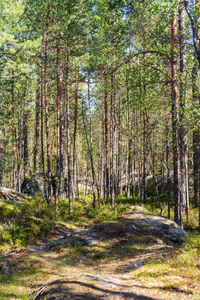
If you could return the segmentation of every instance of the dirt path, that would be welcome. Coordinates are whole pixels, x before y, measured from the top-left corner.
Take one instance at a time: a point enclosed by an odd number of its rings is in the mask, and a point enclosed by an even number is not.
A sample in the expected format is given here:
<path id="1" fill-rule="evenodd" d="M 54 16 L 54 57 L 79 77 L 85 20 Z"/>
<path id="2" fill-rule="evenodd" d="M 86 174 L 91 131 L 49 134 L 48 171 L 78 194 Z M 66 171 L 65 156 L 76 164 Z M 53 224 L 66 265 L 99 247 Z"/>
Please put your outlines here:
<path id="1" fill-rule="evenodd" d="M 59 300 L 68 299 L 77 300 L 86 299 L 91 300 L 105 299 L 110 300 L 118 299 L 171 300 L 200 299 L 200 284 L 193 286 L 186 285 L 184 279 L 184 274 L 179 274 L 179 276 L 167 267 L 166 259 L 172 255 L 181 248 L 174 245 L 166 245 L 162 240 L 159 232 L 152 230 L 152 226 L 148 227 L 146 222 L 144 227 L 139 226 L 139 219 L 137 214 L 133 215 L 128 214 L 113 221 L 105 222 L 96 226 L 90 230 L 86 230 L 75 228 L 69 228 L 62 226 L 55 234 L 54 240 L 39 244 L 29 248 L 19 249 L 12 252 L 1 258 L 1 271 L 9 278 L 7 279 L 12 285 L 12 292 L 5 294 L 10 295 L 0 299 L 10 299 Z M 17 289 L 21 289 L 21 293 L 16 294 Z M 24 298 L 25 293 L 29 295 L 29 298 Z M 135 223 L 133 217 L 136 216 Z"/>

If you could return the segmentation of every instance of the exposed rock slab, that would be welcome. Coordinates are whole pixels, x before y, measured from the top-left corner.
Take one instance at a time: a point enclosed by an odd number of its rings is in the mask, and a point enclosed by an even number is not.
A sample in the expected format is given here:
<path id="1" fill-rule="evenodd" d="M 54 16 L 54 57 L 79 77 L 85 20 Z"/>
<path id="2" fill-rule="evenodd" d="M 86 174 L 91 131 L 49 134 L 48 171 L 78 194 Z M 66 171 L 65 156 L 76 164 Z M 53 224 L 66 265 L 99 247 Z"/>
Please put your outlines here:
<path id="1" fill-rule="evenodd" d="M 129 216 L 133 221 L 134 224 L 136 221 L 138 230 L 144 230 L 144 229 L 154 235 L 163 238 L 164 242 L 169 245 L 182 245 L 187 239 L 189 237 L 187 233 L 174 222 L 170 220 L 151 213 L 143 212 L 139 211 L 141 212 L 134 212 L 129 214 Z M 136 226 L 135 224 L 133 225 Z"/>
<path id="2" fill-rule="evenodd" d="M 14 203 L 22 204 L 23 202 L 26 198 L 24 195 L 14 190 L 3 187 L 0 187 L 0 200 L 7 201 Z"/>
<path id="3" fill-rule="evenodd" d="M 125 214 L 120 217 L 110 221 L 104 222 L 100 224 L 96 225 L 91 229 L 81 231 L 72 233 L 67 231 L 62 233 L 63 237 L 58 238 L 60 239 L 53 240 L 32 250 L 35 251 L 48 251 L 52 250 L 59 245 L 68 246 L 73 246 L 78 243 L 83 246 L 94 246 L 98 245 L 101 241 L 122 239 L 135 240 L 140 239 L 140 241 L 145 241 L 148 243 L 159 244 L 163 244 L 173 246 L 180 246 L 188 239 L 188 234 L 182 229 L 174 222 L 172 221 L 151 213 L 139 211 L 140 212 L 133 212 Z"/>

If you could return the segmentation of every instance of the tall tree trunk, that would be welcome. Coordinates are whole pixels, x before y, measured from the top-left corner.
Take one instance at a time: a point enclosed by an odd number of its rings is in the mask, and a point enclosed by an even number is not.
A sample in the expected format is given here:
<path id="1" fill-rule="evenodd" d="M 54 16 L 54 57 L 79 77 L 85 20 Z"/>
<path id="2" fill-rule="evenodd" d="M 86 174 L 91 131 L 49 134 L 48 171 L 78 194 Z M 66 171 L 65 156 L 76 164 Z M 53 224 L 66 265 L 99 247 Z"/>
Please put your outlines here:
<path id="1" fill-rule="evenodd" d="M 174 205 L 175 203 L 174 219 L 177 224 L 182 227 L 182 212 L 180 192 L 180 162 L 179 143 L 179 139 L 178 124 L 179 120 L 178 107 L 178 95 L 177 72 L 177 19 L 175 13 L 173 11 L 171 30 L 172 49 L 171 66 L 171 76 L 172 78 L 171 83 L 172 105 L 172 129 L 173 157 L 174 179 Z"/>
<path id="2" fill-rule="evenodd" d="M 147 152 L 147 138 L 146 125 L 147 121 L 146 114 L 146 110 L 147 109 L 143 108 L 143 141 L 143 166 L 142 183 L 142 201 L 145 202 L 146 202 L 147 198 L 147 177 L 146 170 Z"/>
<path id="3" fill-rule="evenodd" d="M 130 64 L 129 66 L 129 71 L 126 75 L 126 87 L 127 85 L 126 92 L 126 99 L 128 107 L 127 108 L 127 117 L 126 124 L 127 122 L 126 129 L 127 127 L 126 138 L 126 180 L 125 178 L 126 184 L 126 195 L 128 199 L 130 196 L 130 141 L 129 136 L 130 138 L 129 120 L 130 116 L 129 107 L 129 89 L 130 91 L 129 84 L 129 80 Z"/>
<path id="4" fill-rule="evenodd" d="M 15 115 L 15 107 L 14 90 L 14 70 L 12 70 L 12 74 L 11 89 L 12 108 L 13 117 L 12 132 L 12 185 L 13 189 L 16 189 L 16 173 L 15 169 L 16 159 L 16 132 Z"/>
<path id="5" fill-rule="evenodd" d="M 64 106 L 63 87 L 63 77 L 62 66 L 62 62 L 61 60 L 60 69 L 60 192 L 62 193 L 62 197 L 64 197 L 64 137 L 65 139 L 64 132 L 65 127 L 64 110 Z"/>
<path id="6" fill-rule="evenodd" d="M 39 173 L 39 129 L 40 121 L 39 123 L 40 107 L 40 82 L 39 67 L 38 70 L 38 76 L 37 83 L 36 94 L 35 107 L 36 105 L 35 114 L 35 129 L 34 146 L 34 171 L 35 175 L 38 171 Z"/>
<path id="7" fill-rule="evenodd" d="M 88 103 L 89 107 L 90 121 L 90 143 L 87 136 L 86 125 L 85 127 L 87 142 L 90 155 L 91 163 L 92 172 L 93 182 L 92 186 L 93 190 L 93 208 L 95 208 L 95 184 L 96 184 L 98 200 L 99 207 L 100 209 L 100 195 L 98 182 L 96 176 L 94 167 L 93 152 L 92 132 L 92 114 L 91 107 L 90 90 L 90 72 L 88 75 Z"/>
<path id="8" fill-rule="evenodd" d="M 121 126 L 121 101 L 119 97 L 118 114 L 119 114 L 118 121 L 118 192 L 121 196 L 123 191 L 122 178 L 122 143 Z"/>
<path id="9" fill-rule="evenodd" d="M 5 137 L 3 131 L 3 126 L 4 125 L 0 124 L 0 187 L 4 187 L 5 185 L 5 148 L 4 150 Z"/>
<path id="10" fill-rule="evenodd" d="M 115 199 L 114 200 L 114 204 L 116 203 L 116 199 L 118 195 L 119 191 L 118 193 L 118 158 L 118 126 L 119 126 L 117 118 L 117 105 L 116 92 L 115 81 L 114 83 L 113 87 L 114 89 L 113 93 L 113 97 L 114 105 L 113 103 L 114 109 L 114 122 L 113 131 L 114 129 L 113 136 L 114 134 L 113 139 L 113 183 L 114 195 Z M 115 80 L 115 76 L 114 75 L 114 80 Z"/>
<path id="11" fill-rule="evenodd" d="M 78 60 L 76 63 L 76 67 L 75 84 L 75 102 L 74 119 L 74 141 L 73 158 L 73 200 L 74 200 L 76 195 L 78 192 L 77 175 L 77 142 L 78 124 Z"/>
<path id="12" fill-rule="evenodd" d="M 199 167 L 200 159 L 200 135 L 199 128 L 193 131 L 193 163 L 194 173 L 193 171 L 194 177 L 194 195 L 195 205 L 197 208 L 200 201 L 199 195 L 200 197 L 200 192 L 199 188 L 200 188 L 199 180 L 200 166 Z M 196 107 L 200 106 L 199 89 L 198 74 L 198 70 L 197 63 L 194 64 L 192 74 L 193 95 L 194 103 L 198 106 Z"/>
<path id="13" fill-rule="evenodd" d="M 182 208 L 183 212 L 186 212 L 188 218 L 189 203 L 188 186 L 188 166 L 187 143 L 187 127 L 183 124 L 185 112 L 186 104 L 187 89 L 186 84 L 187 71 L 186 44 L 185 20 L 185 15 L 184 0 L 180 0 L 179 9 L 179 31 L 180 39 L 179 37 L 180 49 L 180 70 L 181 74 L 180 87 L 180 165 L 181 187 L 181 198 Z"/>
<path id="14" fill-rule="evenodd" d="M 24 178 L 28 177 L 28 115 L 27 108 L 28 110 L 27 105 L 27 94 L 25 97 L 25 103 L 24 120 Z"/>
<path id="15" fill-rule="evenodd" d="M 59 36 L 57 39 L 57 175 L 59 183 L 60 186 L 60 95 L 60 75 L 61 69 L 60 52 L 60 45 Z"/>
<path id="16" fill-rule="evenodd" d="M 43 132 L 43 39 L 42 37 L 41 52 L 41 77 L 40 81 L 41 87 L 41 104 L 40 102 L 41 108 L 41 149 L 42 167 L 43 185 L 44 195 L 46 203 L 49 204 L 49 203 L 46 191 L 45 171 L 44 160 L 44 149 Z"/>
<path id="17" fill-rule="evenodd" d="M 165 132 L 166 154 L 166 158 L 167 176 L 167 185 L 168 203 L 168 219 L 170 219 L 170 215 L 171 197 L 171 190 L 170 173 L 170 161 L 169 140 L 169 116 L 167 112 L 165 119 Z"/>
<path id="18" fill-rule="evenodd" d="M 105 181 L 106 183 L 105 176 L 106 178 L 105 167 L 106 163 L 105 158 L 106 153 L 105 148 L 105 114 L 104 103 L 105 91 L 104 92 L 102 110 L 102 139 L 101 156 L 102 162 L 101 179 L 101 192 L 103 199 L 103 204 L 105 204 L 106 194 L 106 190 Z M 105 87 L 103 88 L 105 89 Z"/>
<path id="19" fill-rule="evenodd" d="M 110 187 L 111 205 L 113 206 L 115 205 L 114 188 L 114 167 L 113 163 L 114 159 L 113 155 L 114 153 L 114 111 L 115 113 L 114 108 L 114 75 L 112 72 L 111 77 L 111 85 L 110 104 Z"/>
<path id="20" fill-rule="evenodd" d="M 47 66 L 48 52 L 48 48 L 49 30 L 49 15 L 47 15 L 46 26 L 46 32 L 45 51 L 44 72 L 44 93 L 45 111 L 46 130 L 46 139 L 47 157 L 47 177 L 48 181 L 47 194 L 48 200 L 50 203 L 51 193 L 51 158 L 50 149 L 49 130 L 49 120 L 48 105 L 47 86 L 48 82 L 47 75 Z"/>
<path id="21" fill-rule="evenodd" d="M 21 115 L 19 110 L 18 115 L 18 139 L 17 156 L 17 167 L 16 184 L 16 191 L 21 192 L 21 180 L 20 182 L 21 176 L 21 159 L 20 155 L 21 149 L 21 133 L 22 135 L 21 128 Z"/>
<path id="22" fill-rule="evenodd" d="M 109 175 L 108 158 L 108 102 L 107 79 L 107 75 L 105 75 L 104 88 L 104 119 L 105 137 L 105 175 L 106 181 L 106 202 L 109 203 L 109 194 L 110 196 L 109 189 Z"/>
<path id="23" fill-rule="evenodd" d="M 67 153 L 68 171 L 68 190 L 69 208 L 69 214 L 72 214 L 73 210 L 72 204 L 71 189 L 71 155 L 70 136 L 70 113 L 69 94 L 69 87 L 70 89 L 69 80 L 69 62 L 70 52 L 68 44 L 67 46 L 67 65 L 66 76 L 67 86 L 66 105 L 66 117 L 67 135 Z"/>
<path id="24" fill-rule="evenodd" d="M 105 202 L 104 184 L 104 164 L 105 166 L 104 159 L 104 133 L 103 128 L 102 128 L 102 139 L 101 154 L 101 175 L 100 190 L 100 197 L 102 197 Z M 103 127 L 103 123 L 102 121 L 102 127 Z"/>

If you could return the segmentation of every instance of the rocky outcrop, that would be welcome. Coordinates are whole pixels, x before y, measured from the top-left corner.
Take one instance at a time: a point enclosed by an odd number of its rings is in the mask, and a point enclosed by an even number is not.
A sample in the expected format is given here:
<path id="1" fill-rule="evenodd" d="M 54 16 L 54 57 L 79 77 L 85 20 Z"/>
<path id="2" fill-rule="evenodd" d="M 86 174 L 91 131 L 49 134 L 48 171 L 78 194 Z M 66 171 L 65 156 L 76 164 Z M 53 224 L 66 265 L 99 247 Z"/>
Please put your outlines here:
<path id="1" fill-rule="evenodd" d="M 21 189 L 22 193 L 27 194 L 33 196 L 36 194 L 34 193 L 42 192 L 43 183 L 43 179 L 42 176 L 31 176 L 26 178 L 25 178 L 21 186 Z"/>
<path id="2" fill-rule="evenodd" d="M 19 204 L 23 203 L 23 201 L 27 198 L 22 194 L 17 192 L 17 191 L 3 187 L 0 187 L 0 200 L 13 202 L 17 202 Z"/>
<path id="3" fill-rule="evenodd" d="M 162 239 L 166 244 L 171 245 L 182 245 L 187 239 L 189 237 L 187 233 L 174 222 L 170 220 L 160 216 L 146 212 L 143 212 L 140 208 L 139 211 L 129 213 L 128 216 L 132 221 L 132 227 L 136 231 L 145 231 L 148 233 L 158 237 Z"/>

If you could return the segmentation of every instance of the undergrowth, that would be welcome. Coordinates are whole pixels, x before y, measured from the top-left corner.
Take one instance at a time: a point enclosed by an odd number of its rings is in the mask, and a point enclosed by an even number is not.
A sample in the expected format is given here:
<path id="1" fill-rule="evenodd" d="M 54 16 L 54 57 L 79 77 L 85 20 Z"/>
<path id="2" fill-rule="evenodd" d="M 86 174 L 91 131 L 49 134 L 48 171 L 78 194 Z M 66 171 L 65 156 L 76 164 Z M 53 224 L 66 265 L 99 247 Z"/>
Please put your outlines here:
<path id="1" fill-rule="evenodd" d="M 51 237 L 53 230 L 57 228 L 59 222 L 62 222 L 79 226 L 89 225 L 97 224 L 115 218 L 127 210 L 128 205 L 119 204 L 115 207 L 111 207 L 110 205 L 103 205 L 102 202 L 100 208 L 93 208 L 92 198 L 90 194 L 87 199 L 76 199 L 73 204 L 73 213 L 69 215 L 69 206 L 68 199 L 59 199 L 58 212 L 55 214 L 55 204 L 53 199 L 49 205 L 47 205 L 42 197 L 38 196 L 25 201 L 23 205 L 11 204 L 4 204 L 0 205 L 0 240 L 1 244 L 0 249 L 2 250 L 6 245 L 10 245 L 11 249 L 13 247 L 25 246 L 37 243 L 38 240 Z"/>
<path id="2" fill-rule="evenodd" d="M 69 210 L 68 199 L 59 199 L 58 211 L 55 215 L 55 204 L 53 198 L 49 206 L 47 205 L 42 197 L 37 196 L 30 200 L 25 200 L 24 205 L 8 204 L 4 204 L 0 205 L 0 238 L 1 250 L 4 251 L 7 244 L 11 248 L 26 246 L 36 243 L 42 239 L 50 239 L 54 230 L 61 224 L 67 226 L 90 227 L 96 224 L 111 220 L 128 211 L 131 205 L 140 205 L 146 208 L 149 212 L 153 213 L 160 214 L 160 206 L 158 202 L 152 202 L 150 195 L 147 199 L 146 203 L 141 203 L 138 196 L 127 199 L 125 193 L 116 200 L 116 206 L 104 205 L 101 198 L 101 208 L 99 209 L 98 204 L 93 210 L 92 196 L 90 193 L 87 198 L 80 197 L 73 202 L 73 214 L 69 215 Z M 184 228 L 190 236 L 185 245 L 171 250 L 166 250 L 165 255 L 154 258 L 148 258 L 141 267 L 135 270 L 130 270 L 130 280 L 139 279 L 142 283 L 154 285 L 161 290 L 168 290 L 179 291 L 183 286 L 188 287 L 196 288 L 200 280 L 200 236 L 198 230 L 198 210 L 191 205 L 189 220 L 184 215 Z M 74 246 L 70 246 L 66 249 L 61 245 L 56 246 L 48 257 L 56 255 L 56 259 L 49 259 L 49 267 L 53 270 L 58 270 L 63 268 L 76 267 L 81 269 L 91 267 L 99 269 L 102 266 L 109 268 L 109 263 L 121 261 L 125 261 L 143 252 L 149 246 L 143 238 L 137 240 L 129 238 L 124 238 L 119 241 L 115 238 L 111 238 L 107 240 L 102 240 L 98 246 L 92 247 L 86 247 L 77 242 Z M 17 269 L 16 273 L 8 274 L 1 274 L 1 282 L 4 283 L 5 291 L 0 289 L 0 299 L 10 299 L 16 293 L 19 299 L 29 299 L 27 289 L 20 291 L 24 277 L 20 274 L 26 271 L 29 279 L 34 285 L 40 275 L 45 281 L 46 271 L 42 273 L 43 263 L 39 264 L 39 258 L 35 259 L 30 263 L 25 261 L 22 265 L 22 270 Z M 167 202 L 165 198 L 162 203 L 162 215 L 167 217 Z M 5 263 L 2 259 L 2 269 L 5 273 Z M 173 219 L 173 205 L 171 211 L 171 219 Z M 47 267 L 46 260 L 44 266 Z M 19 288 L 19 292 L 15 291 Z"/>

